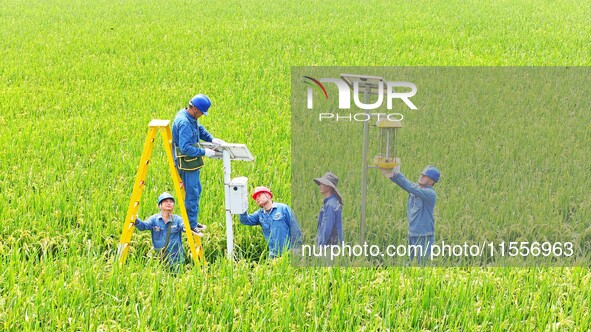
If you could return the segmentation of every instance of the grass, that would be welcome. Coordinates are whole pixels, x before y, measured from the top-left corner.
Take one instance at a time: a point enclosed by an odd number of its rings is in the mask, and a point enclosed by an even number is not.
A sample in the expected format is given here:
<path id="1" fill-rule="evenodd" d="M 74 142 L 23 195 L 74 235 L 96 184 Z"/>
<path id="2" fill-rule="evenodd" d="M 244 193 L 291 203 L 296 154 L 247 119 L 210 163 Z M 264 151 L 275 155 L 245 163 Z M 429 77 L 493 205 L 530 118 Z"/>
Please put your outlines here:
<path id="1" fill-rule="evenodd" d="M 154 261 L 131 260 L 123 271 L 106 263 L 99 257 L 90 254 L 77 258 L 65 258 L 41 266 L 12 260 L 9 272 L 3 274 L 3 287 L 9 288 L 4 304 L 12 309 L 4 312 L 2 318 L 7 329 L 24 330 L 40 329 L 63 330 L 114 330 L 200 328 L 223 331 L 232 327 L 248 330 L 289 329 L 295 328 L 344 330 L 357 329 L 360 325 L 372 331 L 389 327 L 402 330 L 415 329 L 461 329 L 468 327 L 479 329 L 574 329 L 588 324 L 589 275 L 582 269 L 463 269 L 451 268 L 419 269 L 414 268 L 392 269 L 335 269 L 311 268 L 303 270 L 294 269 L 287 260 L 278 260 L 271 263 L 259 264 L 243 261 L 233 264 L 221 262 L 204 269 L 190 269 L 180 277 L 172 278 Z M 26 284 L 20 280 L 32 280 Z"/>
<path id="2" fill-rule="evenodd" d="M 212 97 L 211 116 L 202 120 L 210 132 L 227 141 L 246 143 L 257 159 L 252 163 L 233 163 L 234 175 L 249 176 L 249 186 L 270 185 L 278 201 L 292 201 L 290 81 L 291 66 L 589 66 L 589 3 L 581 1 L 535 2 L 488 1 L 384 2 L 350 2 L 338 5 L 319 2 L 230 2 L 213 4 L 199 1 L 95 1 L 8 1 L 0 3 L 0 60 L 0 191 L 2 199 L 0 206 L 0 305 L 0 327 L 4 330 L 162 330 L 207 328 L 212 330 L 359 329 L 503 330 L 512 329 L 585 330 L 588 325 L 589 270 L 584 269 L 296 269 L 283 260 L 265 262 L 265 245 L 259 229 L 236 226 L 236 242 L 241 260 L 231 265 L 224 260 L 222 164 L 213 160 L 203 173 L 204 191 L 201 216 L 210 227 L 205 249 L 211 264 L 204 270 L 190 267 L 181 277 L 173 277 L 148 258 L 149 234 L 134 234 L 131 256 L 123 268 L 114 267 L 114 257 L 148 123 L 153 118 L 171 119 L 190 97 L 199 91 Z M 172 190 L 162 149 L 156 148 L 140 215 L 154 214 L 156 197 L 164 190 Z M 475 216 L 486 212 L 486 203 L 474 201 L 468 205 Z M 571 164 L 564 177 L 581 175 L 586 165 Z M 568 216 L 571 196 L 557 197 Z M 584 154 L 584 145 L 573 141 L 573 155 Z M 441 197 L 458 194 L 452 189 Z"/>

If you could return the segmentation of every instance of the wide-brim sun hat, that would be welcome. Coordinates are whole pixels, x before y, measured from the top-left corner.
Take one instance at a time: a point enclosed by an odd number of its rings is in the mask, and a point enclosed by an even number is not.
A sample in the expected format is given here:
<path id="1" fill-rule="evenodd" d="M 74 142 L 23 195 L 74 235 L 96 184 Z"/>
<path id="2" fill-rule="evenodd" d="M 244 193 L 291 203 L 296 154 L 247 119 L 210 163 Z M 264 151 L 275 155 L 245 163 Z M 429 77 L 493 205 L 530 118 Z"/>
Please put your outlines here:
<path id="1" fill-rule="evenodd" d="M 323 176 L 319 178 L 315 178 L 314 181 L 317 185 L 323 184 L 328 186 L 332 188 L 340 203 L 342 206 L 343 202 L 342 197 L 339 192 L 337 187 L 338 185 L 338 178 L 334 173 L 330 172 L 326 172 Z"/>

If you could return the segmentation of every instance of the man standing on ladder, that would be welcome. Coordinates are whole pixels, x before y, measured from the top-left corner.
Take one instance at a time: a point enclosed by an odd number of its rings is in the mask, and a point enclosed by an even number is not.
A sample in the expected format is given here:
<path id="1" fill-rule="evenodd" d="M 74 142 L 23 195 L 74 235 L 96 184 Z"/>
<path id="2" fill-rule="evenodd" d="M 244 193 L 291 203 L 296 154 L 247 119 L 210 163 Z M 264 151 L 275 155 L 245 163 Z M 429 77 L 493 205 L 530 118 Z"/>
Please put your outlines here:
<path id="1" fill-rule="evenodd" d="M 203 165 L 203 156 L 210 157 L 215 156 L 215 151 L 210 149 L 200 147 L 198 143 L 202 141 L 218 144 L 224 143 L 222 140 L 214 138 L 203 126 L 198 123 L 198 118 L 203 115 L 207 115 L 211 104 L 210 100 L 206 95 L 198 94 L 189 101 L 188 106 L 180 110 L 177 114 L 172 125 L 173 147 L 175 163 L 186 192 L 185 199 L 185 205 L 192 233 L 198 236 L 203 236 L 202 230 L 207 226 L 198 223 L 199 203 L 202 190 L 200 179 L 200 170 Z"/>

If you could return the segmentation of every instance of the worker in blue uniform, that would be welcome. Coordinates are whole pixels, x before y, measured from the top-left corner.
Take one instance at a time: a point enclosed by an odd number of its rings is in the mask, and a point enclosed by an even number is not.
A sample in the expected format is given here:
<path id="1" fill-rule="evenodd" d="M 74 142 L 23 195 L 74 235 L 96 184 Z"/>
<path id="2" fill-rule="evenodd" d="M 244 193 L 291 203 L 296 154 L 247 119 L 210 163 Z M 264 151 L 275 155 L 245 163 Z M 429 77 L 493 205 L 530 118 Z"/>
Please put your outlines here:
<path id="1" fill-rule="evenodd" d="M 409 181 L 400 171 L 400 161 L 397 157 L 397 165 L 393 170 L 382 169 L 382 173 L 393 182 L 409 193 L 407 206 L 409 246 L 416 249 L 410 250 L 412 260 L 416 254 L 418 262 L 429 260 L 431 255 L 431 248 L 433 244 L 435 235 L 435 222 L 434 213 L 437 197 L 436 193 L 433 187 L 440 179 L 440 171 L 434 166 L 430 165 L 425 167 L 416 184 Z"/>
<path id="2" fill-rule="evenodd" d="M 177 169 L 185 189 L 185 205 L 192 233 L 198 236 L 203 236 L 202 232 L 207 226 L 198 222 L 199 206 L 202 189 L 200 178 L 201 167 L 203 166 L 203 156 L 212 158 L 215 154 L 215 150 L 203 148 L 199 145 L 199 141 L 211 142 L 215 144 L 222 144 L 226 142 L 213 137 L 198 121 L 201 116 L 208 115 L 208 111 L 211 105 L 210 99 L 206 96 L 202 94 L 198 94 L 190 100 L 187 107 L 179 110 L 173 122 L 172 129 L 174 158 Z"/>

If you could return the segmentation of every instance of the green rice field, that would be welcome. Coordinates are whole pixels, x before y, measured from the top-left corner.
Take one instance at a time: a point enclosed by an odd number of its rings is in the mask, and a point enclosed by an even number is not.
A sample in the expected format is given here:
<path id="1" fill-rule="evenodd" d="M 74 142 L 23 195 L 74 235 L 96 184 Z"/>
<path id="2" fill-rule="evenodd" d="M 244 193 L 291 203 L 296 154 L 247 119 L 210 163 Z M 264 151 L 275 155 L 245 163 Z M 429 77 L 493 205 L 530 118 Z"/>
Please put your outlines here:
<path id="1" fill-rule="evenodd" d="M 211 2 L 187 0 L 159 1 L 1 1 L 0 5 L 0 201 L 0 331 L 117 331 L 204 330 L 213 331 L 360 330 L 501 331 L 530 330 L 585 331 L 590 329 L 591 272 L 588 267 L 422 267 L 322 268 L 293 266 L 287 257 L 270 261 L 260 228 L 242 226 L 234 216 L 236 262 L 225 259 L 226 237 L 222 162 L 209 159 L 200 177 L 204 185 L 199 220 L 209 226 L 203 242 L 208 266 L 186 265 L 180 275 L 172 275 L 153 257 L 149 232 L 135 232 L 128 260 L 122 267 L 116 263 L 117 247 L 150 119 L 171 119 L 196 92 L 209 95 L 213 103 L 208 116 L 199 120 L 214 136 L 232 142 L 247 144 L 256 161 L 232 163 L 233 176 L 248 176 L 251 191 L 257 184 L 271 187 L 276 201 L 313 208 L 296 212 L 308 242 L 314 237 L 316 212 L 323 202 L 312 180 L 299 197 L 291 182 L 301 169 L 292 167 L 292 73 L 293 67 L 373 67 L 377 66 L 442 67 L 582 67 L 583 73 L 591 63 L 591 4 L 587 1 L 370 1 L 326 2 L 250 1 Z M 425 162 L 440 164 L 445 179 L 438 188 L 437 226 L 441 236 L 482 235 L 475 223 L 486 221 L 489 234 L 500 232 L 512 239 L 538 233 L 559 241 L 553 229 L 533 230 L 532 224 L 559 225 L 556 232 L 579 232 L 580 240 L 591 241 L 590 143 L 588 98 L 564 101 L 577 111 L 560 110 L 557 117 L 539 109 L 529 114 L 514 109 L 515 122 L 499 122 L 509 110 L 497 114 L 466 111 L 467 121 L 457 122 L 436 111 L 437 130 L 428 130 L 424 112 L 411 115 L 399 139 L 404 172 L 414 180 Z M 157 212 L 156 199 L 162 191 L 174 191 L 160 138 L 155 147 L 139 214 L 144 218 Z M 369 229 L 368 237 L 392 233 L 394 239 L 404 238 L 406 195 L 392 185 L 387 191 L 391 222 L 386 229 Z M 349 200 L 348 238 L 354 238 L 356 185 L 344 190 Z M 426 149 L 427 138 L 448 142 L 445 149 Z M 310 177 L 320 177 L 326 168 L 316 165 L 310 169 Z M 370 183 L 378 186 L 387 181 L 372 173 Z M 531 212 L 521 210 L 511 202 L 525 205 Z M 508 183 L 517 191 L 505 190 Z M 468 225 L 458 231 L 457 223 Z"/>

